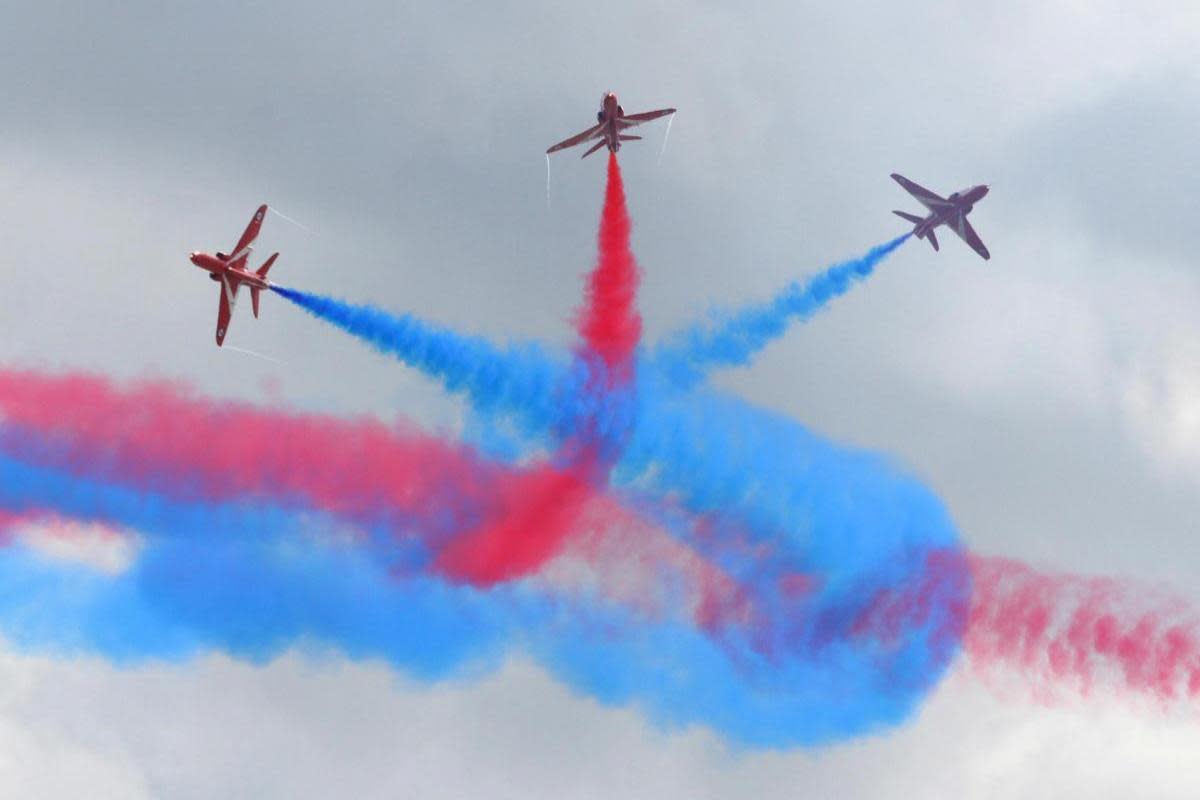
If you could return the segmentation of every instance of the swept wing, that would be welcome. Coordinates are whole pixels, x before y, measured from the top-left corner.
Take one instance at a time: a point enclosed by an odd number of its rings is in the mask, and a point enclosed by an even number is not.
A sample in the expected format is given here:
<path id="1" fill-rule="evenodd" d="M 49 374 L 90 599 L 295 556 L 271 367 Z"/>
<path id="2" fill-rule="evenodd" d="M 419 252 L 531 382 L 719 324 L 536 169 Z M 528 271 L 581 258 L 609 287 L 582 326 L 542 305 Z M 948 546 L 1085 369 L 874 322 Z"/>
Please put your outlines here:
<path id="1" fill-rule="evenodd" d="M 235 246 L 227 263 L 232 267 L 239 268 L 243 266 L 251 250 L 251 246 L 256 239 L 261 229 L 268 206 L 264 204 L 257 209 L 252 219 Z"/>
<path id="2" fill-rule="evenodd" d="M 910 180 L 901 175 L 894 173 L 890 175 L 896 182 L 930 211 L 944 209 L 952 205 L 948 200 Z"/>
<path id="3" fill-rule="evenodd" d="M 572 147 L 573 147 L 597 136 L 602 136 L 603 123 L 597 125 L 564 140 L 548 148 L 546 152 L 548 154 Z"/>
<path id="4" fill-rule="evenodd" d="M 229 325 L 233 309 L 236 303 L 237 293 L 239 283 L 236 278 L 231 278 L 227 274 L 222 276 L 220 283 L 220 293 L 216 335 L 216 342 L 218 346 L 222 345 Z"/>
<path id="5" fill-rule="evenodd" d="M 976 232 L 968 221 L 965 214 L 959 214 L 955 220 L 948 225 L 957 235 L 983 258 L 986 260 L 990 259 L 990 253 Z"/>
<path id="6" fill-rule="evenodd" d="M 636 126 L 649 121 L 667 116 L 676 113 L 676 108 L 668 108 L 628 115 L 622 115 L 618 120 L 618 127 L 624 129 Z"/>

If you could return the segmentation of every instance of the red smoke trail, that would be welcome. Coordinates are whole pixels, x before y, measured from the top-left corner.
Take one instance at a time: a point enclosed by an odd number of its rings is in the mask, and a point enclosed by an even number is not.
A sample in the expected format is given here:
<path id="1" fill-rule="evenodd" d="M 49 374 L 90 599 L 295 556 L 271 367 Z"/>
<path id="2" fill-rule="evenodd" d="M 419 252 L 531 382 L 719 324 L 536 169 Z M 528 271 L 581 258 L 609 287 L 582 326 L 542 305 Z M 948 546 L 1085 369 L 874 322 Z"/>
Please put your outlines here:
<path id="1" fill-rule="evenodd" d="M 565 538 L 573 529 L 584 506 L 594 496 L 590 486 L 575 470 L 563 470 L 542 466 L 524 475 L 522 480 L 508 483 L 499 502 L 502 511 L 489 523 L 470 535 L 453 540 L 439 555 L 437 565 L 442 572 L 474 584 L 486 586 L 532 573 L 557 554 Z"/>
<path id="2" fill-rule="evenodd" d="M 475 457 L 468 449 L 451 446 L 416 432 L 393 428 L 369 418 L 348 421 L 328 416 L 267 412 L 245 404 L 199 398 L 179 383 L 142 383 L 125 392 L 101 378 L 88 375 L 49 377 L 29 372 L 0 371 L 0 411 L 5 423 L 38 432 L 50 447 L 46 452 L 81 474 L 97 469 L 144 488 L 186 500 L 217 501 L 244 496 L 297 497 L 332 513 L 349 515 L 379 506 L 414 513 L 447 486 L 453 486 L 456 501 L 472 502 L 487 497 L 501 470 Z"/>
<path id="3" fill-rule="evenodd" d="M 418 432 L 393 428 L 372 419 L 344 420 L 328 416 L 267 412 L 248 405 L 199 398 L 178 384 L 144 383 L 124 392 L 100 377 L 82 375 L 47 377 L 31 372 L 0 371 L 0 448 L 15 456 L 101 480 L 113 480 L 180 499 L 207 502 L 247 498 L 300 502 L 355 520 L 386 518 L 433 534 L 423 540 L 435 553 L 435 569 L 452 579 L 484 585 L 527 574 L 555 555 L 579 508 L 595 493 L 577 474 L 550 466 L 516 469 L 483 460 L 467 448 L 453 446 Z M 551 507 L 558 498 L 569 500 L 561 509 Z"/>
<path id="4" fill-rule="evenodd" d="M 629 608 L 645 618 L 684 620 L 715 636 L 737 625 L 749 625 L 755 617 L 744 589 L 727 572 L 652 520 L 655 514 L 639 513 L 606 495 L 597 495 L 585 508 L 578 523 L 578 531 L 566 541 L 560 554 L 539 573 L 539 580 L 566 593 L 575 592 Z"/>
<path id="5" fill-rule="evenodd" d="M 31 516 L 26 513 L 18 513 L 0 509 L 0 546 L 6 545 L 11 541 L 13 528 L 28 520 Z"/>
<path id="6" fill-rule="evenodd" d="M 589 278 L 586 292 L 587 304 L 580 314 L 578 329 L 587 349 L 600 357 L 612 375 L 619 380 L 628 378 L 629 362 L 641 335 L 641 319 L 635 306 L 639 278 L 637 265 L 630 248 L 631 223 L 626 208 L 622 177 L 616 155 L 610 151 L 607 174 L 607 185 L 598 239 L 598 262 Z"/>
<path id="7" fill-rule="evenodd" d="M 986 674 L 998 666 L 1016 669 L 1040 697 L 1053 697 L 1060 686 L 1069 686 L 1086 695 L 1095 688 L 1113 684 L 1164 701 L 1200 698 L 1200 616 L 1183 601 L 1113 579 L 1041 574 L 1020 563 L 1002 558 L 973 558 L 974 595 L 965 640 L 965 649 L 975 668 Z"/>
<path id="8" fill-rule="evenodd" d="M 545 467 L 535 471 L 520 492 L 509 495 L 504 504 L 508 512 L 470 536 L 457 541 L 443 553 L 439 563 L 453 573 L 482 586 L 530 573 L 559 553 L 594 493 L 592 487 L 606 479 L 612 455 L 602 453 L 605 443 L 593 441 L 593 422 L 585 420 L 578 436 L 563 447 L 566 464 L 560 468 Z M 588 278 L 585 306 L 579 314 L 578 329 L 583 342 L 583 357 L 598 356 L 605 368 L 604 380 L 593 381 L 588 391 L 603 396 L 626 385 L 632 378 L 632 356 L 640 337 L 641 320 L 635 306 L 639 274 L 630 246 L 630 225 L 620 170 L 615 154 L 610 152 L 606 191 L 599 231 L 597 264 Z"/>
<path id="9" fill-rule="evenodd" d="M 971 571 L 969 559 L 959 549 L 948 548 L 931 550 L 921 555 L 919 568 L 913 570 L 902 584 L 873 592 L 865 611 L 858 618 L 854 626 L 854 634 L 893 644 L 902 640 L 916 630 L 929 629 L 929 647 L 948 660 L 962 640 L 969 617 Z"/>

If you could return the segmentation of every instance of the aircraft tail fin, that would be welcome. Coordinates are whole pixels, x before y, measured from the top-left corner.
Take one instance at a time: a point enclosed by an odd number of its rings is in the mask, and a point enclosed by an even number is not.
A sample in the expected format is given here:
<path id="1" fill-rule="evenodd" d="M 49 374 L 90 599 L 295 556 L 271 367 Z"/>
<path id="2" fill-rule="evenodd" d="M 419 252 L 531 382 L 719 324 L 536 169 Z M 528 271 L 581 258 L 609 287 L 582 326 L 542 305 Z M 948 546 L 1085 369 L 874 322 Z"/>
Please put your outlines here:
<path id="1" fill-rule="evenodd" d="M 935 251 L 939 251 L 939 244 L 937 240 L 933 229 L 929 228 L 923 232 L 917 232 L 918 238 L 923 238 L 928 240 Z M 919 227 L 925 220 L 919 216 L 894 209 L 893 213 L 909 222 L 913 223 Z"/>
<path id="2" fill-rule="evenodd" d="M 259 277 L 265 279 L 268 272 L 273 265 L 279 254 L 278 251 L 269 257 L 259 268 L 256 273 Z M 259 316 L 260 287 L 251 287 L 250 289 L 253 315 L 257 319 Z"/>
<path id="3" fill-rule="evenodd" d="M 278 251 L 269 257 L 259 268 L 256 273 L 260 277 L 265 278 L 272 265 L 273 265 L 279 254 Z"/>

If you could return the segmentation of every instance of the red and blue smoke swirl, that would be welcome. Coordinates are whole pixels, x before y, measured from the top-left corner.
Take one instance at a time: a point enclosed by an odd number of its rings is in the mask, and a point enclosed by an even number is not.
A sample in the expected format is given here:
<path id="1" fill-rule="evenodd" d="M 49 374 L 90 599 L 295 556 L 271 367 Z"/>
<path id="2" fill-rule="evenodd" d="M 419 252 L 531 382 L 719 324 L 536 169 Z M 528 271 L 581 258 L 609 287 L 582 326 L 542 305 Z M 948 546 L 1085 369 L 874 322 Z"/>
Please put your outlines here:
<path id="1" fill-rule="evenodd" d="M 421 679 L 467 678 L 514 656 L 531 657 L 564 682 L 606 703 L 634 705 L 663 726 L 705 725 L 742 744 L 776 747 L 836 740 L 904 721 L 967 646 L 986 666 L 1005 661 L 1060 682 L 1124 670 L 1124 685 L 1166 697 L 1200 695 L 1200 660 L 1192 621 L 1140 611 L 1131 625 L 1129 604 L 1112 593 L 1063 593 L 1064 581 L 966 555 L 945 509 L 933 494 L 882 456 L 828 442 L 794 421 L 712 388 L 703 380 L 712 367 L 749 361 L 761 346 L 860 281 L 908 237 L 901 237 L 785 291 L 771 303 L 729 315 L 644 350 L 636 302 L 637 278 L 620 170 L 610 157 L 597 260 L 577 322 L 579 344 L 564 354 L 530 343 L 499 346 L 401 315 L 279 287 L 276 293 L 464 396 L 481 428 L 505 439 L 506 447 L 479 449 L 370 419 L 343 419 L 214 401 L 170 383 L 116 386 L 102 377 L 0 370 L 0 519 L 9 533 L 0 556 L 0 632 L 15 646 L 60 654 L 97 653 L 120 663 L 183 658 L 215 650 L 262 662 L 290 649 L 335 651 L 355 659 L 380 658 Z M 97 525 L 130 554 L 118 570 L 60 557 L 41 545 L 44 535 L 80 522 Z"/>

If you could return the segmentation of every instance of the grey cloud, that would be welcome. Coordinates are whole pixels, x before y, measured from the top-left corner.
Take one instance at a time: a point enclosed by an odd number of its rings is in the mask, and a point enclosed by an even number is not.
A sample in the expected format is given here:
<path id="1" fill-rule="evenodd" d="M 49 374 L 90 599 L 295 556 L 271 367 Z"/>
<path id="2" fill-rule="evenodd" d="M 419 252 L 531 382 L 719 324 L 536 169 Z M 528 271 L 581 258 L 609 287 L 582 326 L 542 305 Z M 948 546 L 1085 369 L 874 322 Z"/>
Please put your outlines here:
<path id="1" fill-rule="evenodd" d="M 1128 270 L 1145 269 L 1145 256 L 1175 260 L 1195 272 L 1194 207 L 1191 188 L 1200 183 L 1200 154 L 1195 146 L 1200 137 L 1200 120 L 1193 111 L 1200 99 L 1200 77 L 1194 69 L 1173 69 L 1121 83 L 1082 105 L 1043 120 L 1014 139 L 997 168 L 997 182 L 1023 201 L 1022 222 L 1033 225 L 1040 214 L 1086 226 L 1089 236 L 1122 249 Z"/>

